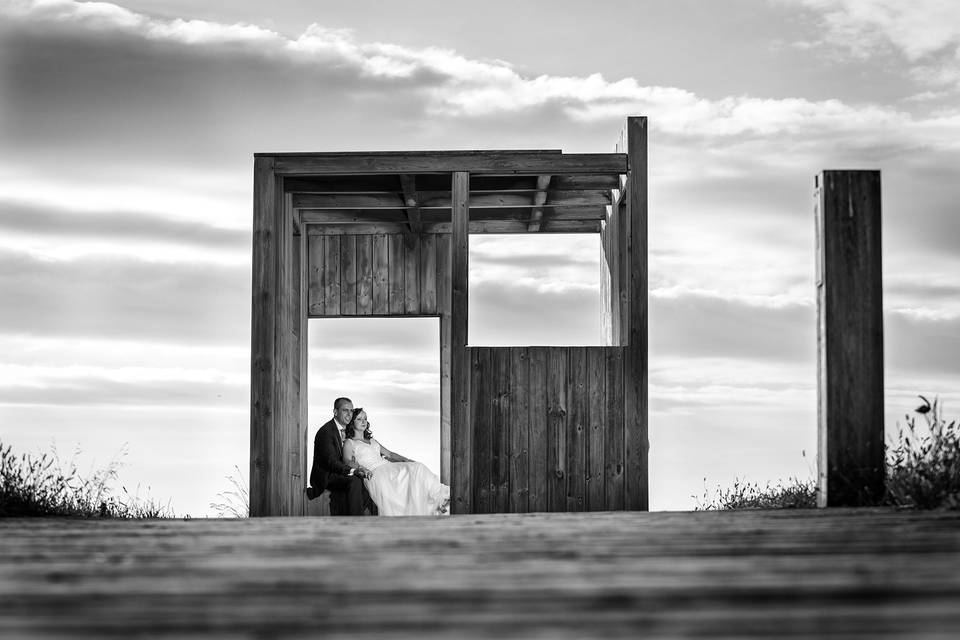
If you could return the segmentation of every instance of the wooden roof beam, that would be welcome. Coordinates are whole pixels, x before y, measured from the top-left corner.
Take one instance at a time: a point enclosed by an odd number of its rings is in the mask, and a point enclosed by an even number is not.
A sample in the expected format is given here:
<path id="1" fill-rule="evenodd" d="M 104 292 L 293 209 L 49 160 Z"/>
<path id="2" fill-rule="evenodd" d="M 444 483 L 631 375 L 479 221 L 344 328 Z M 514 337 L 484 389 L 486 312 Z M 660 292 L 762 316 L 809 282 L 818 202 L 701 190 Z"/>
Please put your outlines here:
<path id="1" fill-rule="evenodd" d="M 415 152 L 392 154 L 356 154 L 334 153 L 308 154 L 257 154 L 258 157 L 274 157 L 276 174 L 287 176 L 370 174 L 401 174 L 467 172 L 492 175 L 593 174 L 620 174 L 628 171 L 626 154 L 610 153 L 592 154 L 584 153 L 568 154 L 548 152 L 463 151 L 446 153 L 430 152 Z"/>
<path id="2" fill-rule="evenodd" d="M 402 174 L 399 176 L 403 195 L 403 199 L 406 206 L 406 212 L 411 233 L 419 233 L 422 231 L 421 214 L 415 183 L 415 176 L 408 174 Z"/>
<path id="3" fill-rule="evenodd" d="M 533 196 L 533 207 L 530 220 L 528 227 L 528 232 L 536 232 L 540 231 L 542 216 L 543 218 L 543 206 L 546 202 L 547 198 L 547 192 L 552 176 L 550 175 L 540 175 L 537 179 L 536 192 Z"/>

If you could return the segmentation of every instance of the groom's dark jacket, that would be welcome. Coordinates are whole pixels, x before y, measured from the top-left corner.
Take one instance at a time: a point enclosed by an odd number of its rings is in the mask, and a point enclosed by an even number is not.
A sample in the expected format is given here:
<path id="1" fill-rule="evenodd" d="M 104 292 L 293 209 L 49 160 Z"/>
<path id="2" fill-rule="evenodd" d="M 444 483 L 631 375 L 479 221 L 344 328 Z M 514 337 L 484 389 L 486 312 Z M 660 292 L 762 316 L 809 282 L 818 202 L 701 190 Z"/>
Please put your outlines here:
<path id="1" fill-rule="evenodd" d="M 351 467 L 342 461 L 342 447 L 336 422 L 332 419 L 319 428 L 315 436 L 313 462 L 310 475 L 310 485 L 319 493 L 326 489 L 330 475 L 334 474 L 348 476 Z"/>

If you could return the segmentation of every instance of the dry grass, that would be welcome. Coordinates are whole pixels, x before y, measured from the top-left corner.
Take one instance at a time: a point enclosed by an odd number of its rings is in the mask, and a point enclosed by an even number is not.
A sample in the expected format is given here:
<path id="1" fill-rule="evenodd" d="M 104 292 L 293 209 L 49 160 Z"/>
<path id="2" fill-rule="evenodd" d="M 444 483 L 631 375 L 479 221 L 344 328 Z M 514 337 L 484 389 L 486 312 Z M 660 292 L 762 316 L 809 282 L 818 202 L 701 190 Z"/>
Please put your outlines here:
<path id="1" fill-rule="evenodd" d="M 62 461 L 54 445 L 50 453 L 36 457 L 29 454 L 14 455 L 11 445 L 4 446 L 0 441 L 0 517 L 56 516 L 118 518 L 152 518 L 175 517 L 168 503 L 164 505 L 152 499 L 139 497 L 139 488 L 132 494 L 121 484 L 122 497 L 115 495 L 113 485 L 119 483 L 118 472 L 122 465 L 121 458 L 127 454 L 123 448 L 106 467 L 84 475 L 77 467 L 76 459 L 78 452 L 67 462 Z"/>

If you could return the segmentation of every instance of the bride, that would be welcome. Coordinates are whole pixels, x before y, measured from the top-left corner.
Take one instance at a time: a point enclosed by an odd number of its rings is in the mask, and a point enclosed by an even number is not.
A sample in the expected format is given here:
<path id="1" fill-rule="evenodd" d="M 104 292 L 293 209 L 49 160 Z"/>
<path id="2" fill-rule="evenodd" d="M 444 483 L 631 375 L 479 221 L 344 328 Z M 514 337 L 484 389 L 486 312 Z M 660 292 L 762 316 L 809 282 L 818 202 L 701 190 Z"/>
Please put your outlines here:
<path id="1" fill-rule="evenodd" d="M 449 505 L 449 487 L 441 483 L 438 477 L 424 465 L 388 450 L 372 437 L 365 411 L 361 408 L 355 408 L 351 420 L 345 429 L 345 440 L 343 448 L 343 460 L 349 464 L 364 468 L 369 471 L 363 483 L 382 516 L 416 515 L 435 515 L 447 513 Z"/>

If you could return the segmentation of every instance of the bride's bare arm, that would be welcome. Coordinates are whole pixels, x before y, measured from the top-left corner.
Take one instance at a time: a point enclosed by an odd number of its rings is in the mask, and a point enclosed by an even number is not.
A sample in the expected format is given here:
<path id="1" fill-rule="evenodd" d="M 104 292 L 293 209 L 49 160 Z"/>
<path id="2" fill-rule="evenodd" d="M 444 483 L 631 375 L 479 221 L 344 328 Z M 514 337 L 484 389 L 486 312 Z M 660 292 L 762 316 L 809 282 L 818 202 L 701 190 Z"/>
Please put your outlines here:
<path id="1" fill-rule="evenodd" d="M 384 458 L 390 462 L 413 462 L 413 460 L 399 454 L 391 451 L 385 447 L 382 443 L 378 443 L 380 444 L 381 453 Z"/>

